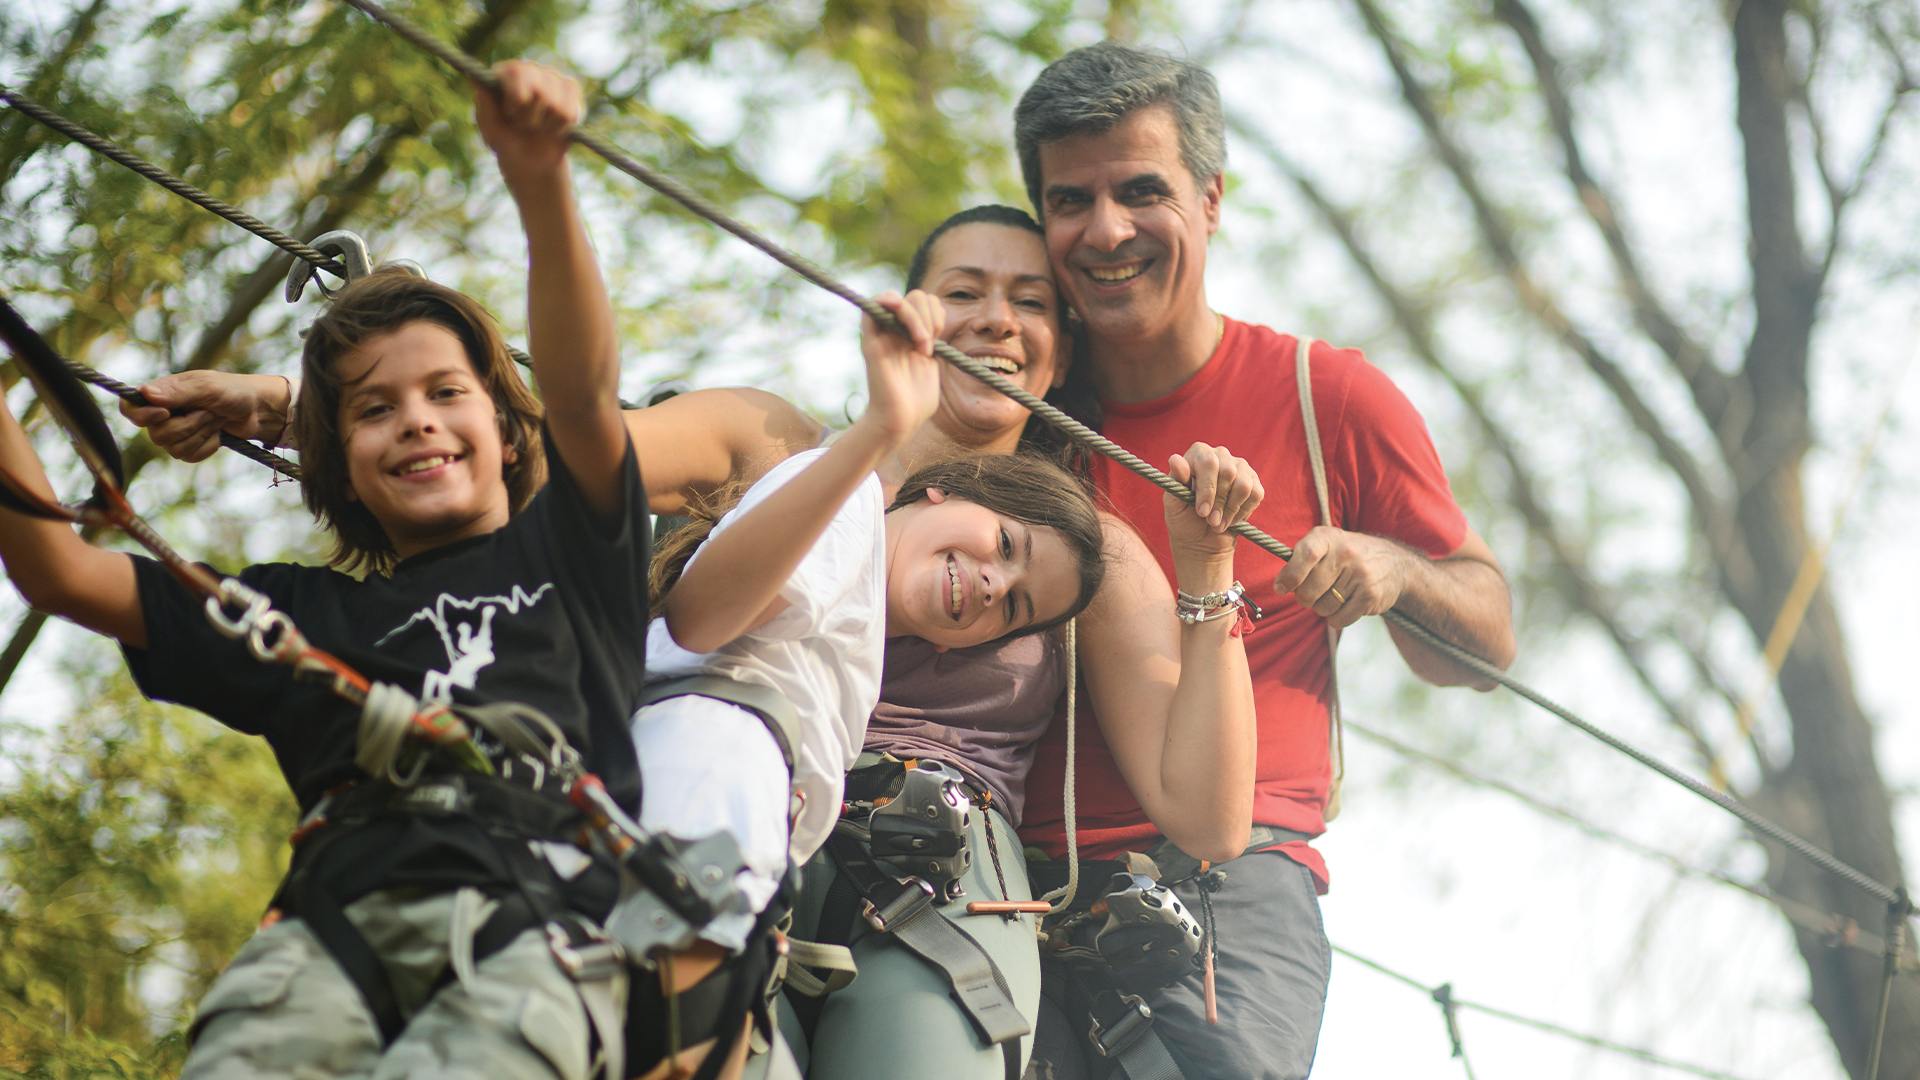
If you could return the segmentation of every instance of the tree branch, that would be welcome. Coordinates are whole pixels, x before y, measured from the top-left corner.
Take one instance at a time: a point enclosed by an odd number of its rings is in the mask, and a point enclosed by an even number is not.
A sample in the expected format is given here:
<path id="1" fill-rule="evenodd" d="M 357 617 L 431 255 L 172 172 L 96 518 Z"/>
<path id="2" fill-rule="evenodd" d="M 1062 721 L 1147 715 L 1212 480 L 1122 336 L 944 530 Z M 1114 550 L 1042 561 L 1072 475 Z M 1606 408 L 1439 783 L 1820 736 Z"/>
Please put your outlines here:
<path id="1" fill-rule="evenodd" d="M 1716 429 L 1726 416 L 1733 389 L 1732 381 L 1713 366 L 1708 352 L 1674 319 L 1656 295 L 1641 268 L 1615 208 L 1614 199 L 1588 169 L 1575 128 L 1572 105 L 1559 64 L 1530 8 L 1521 0 L 1494 0 L 1493 13 L 1516 35 L 1530 59 L 1551 126 L 1561 148 L 1565 171 L 1578 202 L 1605 242 L 1621 288 L 1638 325 L 1663 352 L 1685 380 L 1705 421 Z"/>
<path id="2" fill-rule="evenodd" d="M 1797 99 L 1806 117 L 1813 140 L 1813 154 L 1817 172 L 1827 196 L 1828 206 L 1828 237 L 1815 274 L 1814 289 L 1822 291 L 1840 254 L 1845 214 L 1855 197 L 1859 195 L 1875 172 L 1889 139 L 1893 124 L 1916 89 L 1916 81 L 1911 68 L 1876 13 L 1874 23 L 1876 39 L 1886 51 L 1896 77 L 1880 110 L 1873 132 L 1852 173 L 1851 179 L 1842 183 L 1828 161 L 1825 126 L 1812 101 L 1812 64 L 1798 87 Z"/>
<path id="3" fill-rule="evenodd" d="M 1442 358 L 1428 314 L 1402 289 L 1388 278 L 1361 238 L 1351 214 L 1333 203 L 1309 177 L 1271 141 L 1238 116 L 1231 120 L 1237 140 L 1254 148 L 1293 183 L 1321 217 L 1387 307 L 1415 355 L 1449 384 L 1474 420 L 1485 442 L 1507 466 L 1512 504 L 1549 553 L 1556 568 L 1556 582 L 1575 608 L 1595 621 L 1607 635 L 1645 691 L 1672 724 L 1687 737 L 1700 761 L 1711 763 L 1718 759 L 1713 747 L 1689 711 L 1672 698 L 1652 675 L 1650 646 L 1626 629 L 1617 604 L 1586 568 L 1585 558 L 1558 528 L 1539 493 L 1523 455 L 1485 405 L 1478 389 L 1464 381 Z M 1708 671 L 1705 658 L 1694 658 L 1700 671 Z"/>
<path id="4" fill-rule="evenodd" d="M 1817 301 L 1813 270 L 1808 263 L 1797 220 L 1797 198 L 1786 106 L 1792 95 L 1785 28 L 1786 0 L 1742 0 L 1733 17 L 1737 128 L 1742 139 L 1750 235 L 1749 258 L 1756 318 L 1742 373 L 1750 388 L 1753 402 L 1764 403 L 1765 415 L 1756 415 L 1741 445 L 1730 448 L 1729 462 L 1736 470 L 1736 485 L 1743 491 L 1778 468 L 1797 463 L 1808 445 L 1807 355 Z"/>
<path id="5" fill-rule="evenodd" d="M 1688 494 L 1698 526 L 1727 572 L 1751 575 L 1752 560 L 1740 542 L 1730 514 L 1694 456 L 1669 433 L 1667 423 L 1655 413 L 1625 373 L 1589 337 L 1579 330 L 1551 295 L 1534 280 L 1520 255 L 1514 236 L 1483 187 L 1465 151 L 1441 123 L 1431 93 L 1412 72 L 1394 34 L 1386 24 L 1374 0 L 1354 1 L 1395 75 L 1404 100 L 1415 115 L 1435 151 L 1468 200 L 1482 239 L 1523 305 L 1567 349 L 1576 355 L 1613 395 L 1639 433 L 1650 442 L 1661 461 L 1672 470 Z"/>

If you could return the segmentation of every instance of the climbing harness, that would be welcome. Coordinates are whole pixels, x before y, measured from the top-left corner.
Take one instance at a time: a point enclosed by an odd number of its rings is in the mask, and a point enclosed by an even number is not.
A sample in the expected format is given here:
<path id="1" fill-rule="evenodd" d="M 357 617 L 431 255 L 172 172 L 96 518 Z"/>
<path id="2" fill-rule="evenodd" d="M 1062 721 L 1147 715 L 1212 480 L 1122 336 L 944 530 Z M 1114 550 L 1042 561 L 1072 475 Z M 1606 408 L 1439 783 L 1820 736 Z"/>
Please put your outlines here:
<path id="1" fill-rule="evenodd" d="M 1199 975 L 1209 1023 L 1217 1021 L 1212 968 L 1219 946 L 1212 915 L 1212 897 L 1231 870 L 1216 868 L 1164 840 L 1145 851 L 1124 853 L 1118 860 L 1029 860 L 1028 867 L 1035 889 L 1071 878 L 1105 881 L 1099 895 L 1086 894 L 1048 917 L 1042 925 L 1042 956 L 1064 969 L 1065 1006 L 1091 1018 L 1088 1039 L 1102 1056 L 1112 1058 L 1131 1080 L 1182 1075 L 1152 1027 L 1153 1012 L 1145 997 L 1157 989 Z M 1309 837 L 1304 833 L 1268 826 L 1253 826 L 1244 853 L 1249 855 Z M 1201 911 L 1199 918 L 1172 890 L 1191 881 L 1198 890 Z"/>
<path id="2" fill-rule="evenodd" d="M 848 948 L 853 943 L 856 914 L 874 934 L 888 935 L 941 974 L 959 1008 L 983 1043 L 1002 1047 L 1009 1080 L 1019 1077 L 1020 1038 L 1033 1030 L 1015 1003 L 1004 975 L 978 940 L 938 910 L 965 896 L 960 881 L 973 861 L 967 837 L 976 805 L 985 813 L 981 789 L 950 765 L 926 759 L 907 761 L 888 756 L 848 773 L 843 813 L 824 847 L 837 872 L 822 901 L 818 943 Z M 828 986 L 808 995 L 811 986 L 796 986 L 795 1007 L 808 1027 L 817 1019 L 821 996 L 837 987 Z M 1032 905 L 986 901 L 983 913 L 1014 914 Z"/>

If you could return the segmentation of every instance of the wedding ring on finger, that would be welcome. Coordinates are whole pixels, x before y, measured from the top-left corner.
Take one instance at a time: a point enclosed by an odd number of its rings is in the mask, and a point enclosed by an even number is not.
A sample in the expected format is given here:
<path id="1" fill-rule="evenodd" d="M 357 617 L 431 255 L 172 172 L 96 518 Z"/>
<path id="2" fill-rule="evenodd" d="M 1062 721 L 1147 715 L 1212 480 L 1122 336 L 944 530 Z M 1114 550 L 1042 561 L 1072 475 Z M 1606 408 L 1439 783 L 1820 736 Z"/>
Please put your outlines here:
<path id="1" fill-rule="evenodd" d="M 1347 603 L 1347 599 L 1335 586 L 1329 586 L 1328 592 L 1339 604 L 1344 605 Z"/>

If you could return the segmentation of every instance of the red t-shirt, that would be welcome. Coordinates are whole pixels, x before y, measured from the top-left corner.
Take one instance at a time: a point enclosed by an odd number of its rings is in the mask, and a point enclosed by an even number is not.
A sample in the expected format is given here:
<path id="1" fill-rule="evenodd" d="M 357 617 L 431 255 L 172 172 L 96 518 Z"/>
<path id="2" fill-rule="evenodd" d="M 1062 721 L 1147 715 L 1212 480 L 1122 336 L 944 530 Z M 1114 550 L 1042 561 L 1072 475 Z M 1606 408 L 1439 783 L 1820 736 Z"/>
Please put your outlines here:
<path id="1" fill-rule="evenodd" d="M 1317 503 L 1300 410 L 1294 362 L 1297 341 L 1261 326 L 1228 319 L 1216 354 L 1189 380 L 1166 397 L 1138 404 L 1105 404 L 1104 434 L 1157 467 L 1198 440 L 1226 448 L 1254 464 L 1267 494 L 1251 521 L 1270 535 L 1290 545 L 1318 523 Z M 1467 528 L 1423 420 L 1397 387 L 1356 350 L 1338 350 L 1321 343 L 1311 358 L 1312 385 L 1334 524 L 1350 531 L 1390 537 L 1436 559 L 1458 549 Z M 1248 543 L 1236 546 L 1235 575 L 1266 615 L 1244 639 L 1253 681 L 1258 731 L 1253 822 L 1319 836 L 1330 785 L 1328 710 L 1330 660 L 1324 620 L 1273 587 L 1284 562 Z M 1158 834 L 1118 772 L 1083 688 L 1079 696 L 1077 804 L 1081 857 L 1107 858 L 1149 846 Z M 1060 787 L 1064 770 L 1064 724 L 1054 724 L 1043 739 L 1030 777 L 1023 838 L 1057 858 L 1066 854 Z M 1173 568 L 1159 490 L 1105 458 L 1098 458 L 1094 477 L 1119 514 L 1139 532 L 1171 581 Z M 1323 892 L 1328 880 L 1324 859 L 1303 841 L 1280 848 L 1312 871 Z"/>

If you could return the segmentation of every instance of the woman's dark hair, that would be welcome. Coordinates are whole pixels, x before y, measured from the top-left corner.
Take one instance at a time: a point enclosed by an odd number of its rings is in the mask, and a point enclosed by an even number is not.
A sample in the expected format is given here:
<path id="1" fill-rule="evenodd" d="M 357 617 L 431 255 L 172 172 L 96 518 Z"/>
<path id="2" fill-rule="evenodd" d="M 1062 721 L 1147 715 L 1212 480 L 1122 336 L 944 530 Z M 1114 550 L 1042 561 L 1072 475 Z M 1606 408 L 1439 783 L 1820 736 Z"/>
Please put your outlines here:
<path id="1" fill-rule="evenodd" d="M 1058 329 L 1069 351 L 1066 381 L 1043 396 L 1046 400 L 1079 421 L 1097 430 L 1103 417 L 1088 372 L 1082 336 L 1063 303 L 1059 308 Z M 1044 228 L 1026 211 L 1006 205 L 986 204 L 962 210 L 942 221 L 923 239 L 912 257 L 906 281 L 909 290 L 923 286 L 929 270 L 933 251 L 940 238 L 953 229 L 970 224 L 990 224 L 1025 230 L 1044 239 Z M 1019 452 L 1034 454 L 1056 462 L 1084 484 L 1090 484 L 1091 454 L 1043 419 L 1028 421 L 1019 441 Z"/>
<path id="2" fill-rule="evenodd" d="M 1034 527 L 1055 530 L 1067 546 L 1079 578 L 1076 600 L 1065 614 L 1024 627 L 1019 634 L 1037 633 L 1064 623 L 1083 611 L 1098 591 L 1105 575 L 1102 524 L 1092 495 L 1056 462 L 1030 453 L 972 455 L 923 467 L 907 478 L 889 507 L 889 512 L 925 498 L 931 487 Z"/>
<path id="3" fill-rule="evenodd" d="M 950 216 L 934 228 L 922 241 L 913 254 L 905 283 L 908 290 L 921 287 L 925 280 L 933 250 L 939 239 L 948 232 L 961 226 L 972 224 L 991 224 L 1026 230 L 1044 239 L 1044 230 L 1030 214 L 1018 208 L 997 204 L 984 204 L 962 210 Z"/>
<path id="4" fill-rule="evenodd" d="M 346 286 L 306 333 L 302 364 L 303 379 L 295 411 L 296 436 L 300 447 L 304 504 L 335 537 L 328 564 L 349 571 L 389 572 L 397 559 L 392 540 L 364 504 L 351 498 L 345 451 L 338 429 L 341 381 L 336 368 L 340 360 L 369 339 L 420 320 L 440 326 L 458 337 L 477 378 L 490 396 L 501 421 L 503 444 L 513 450 L 504 469 L 511 514 L 520 512 L 547 480 L 541 433 L 542 407 L 519 376 L 497 324 L 479 303 L 457 291 L 399 269 L 379 270 Z"/>

